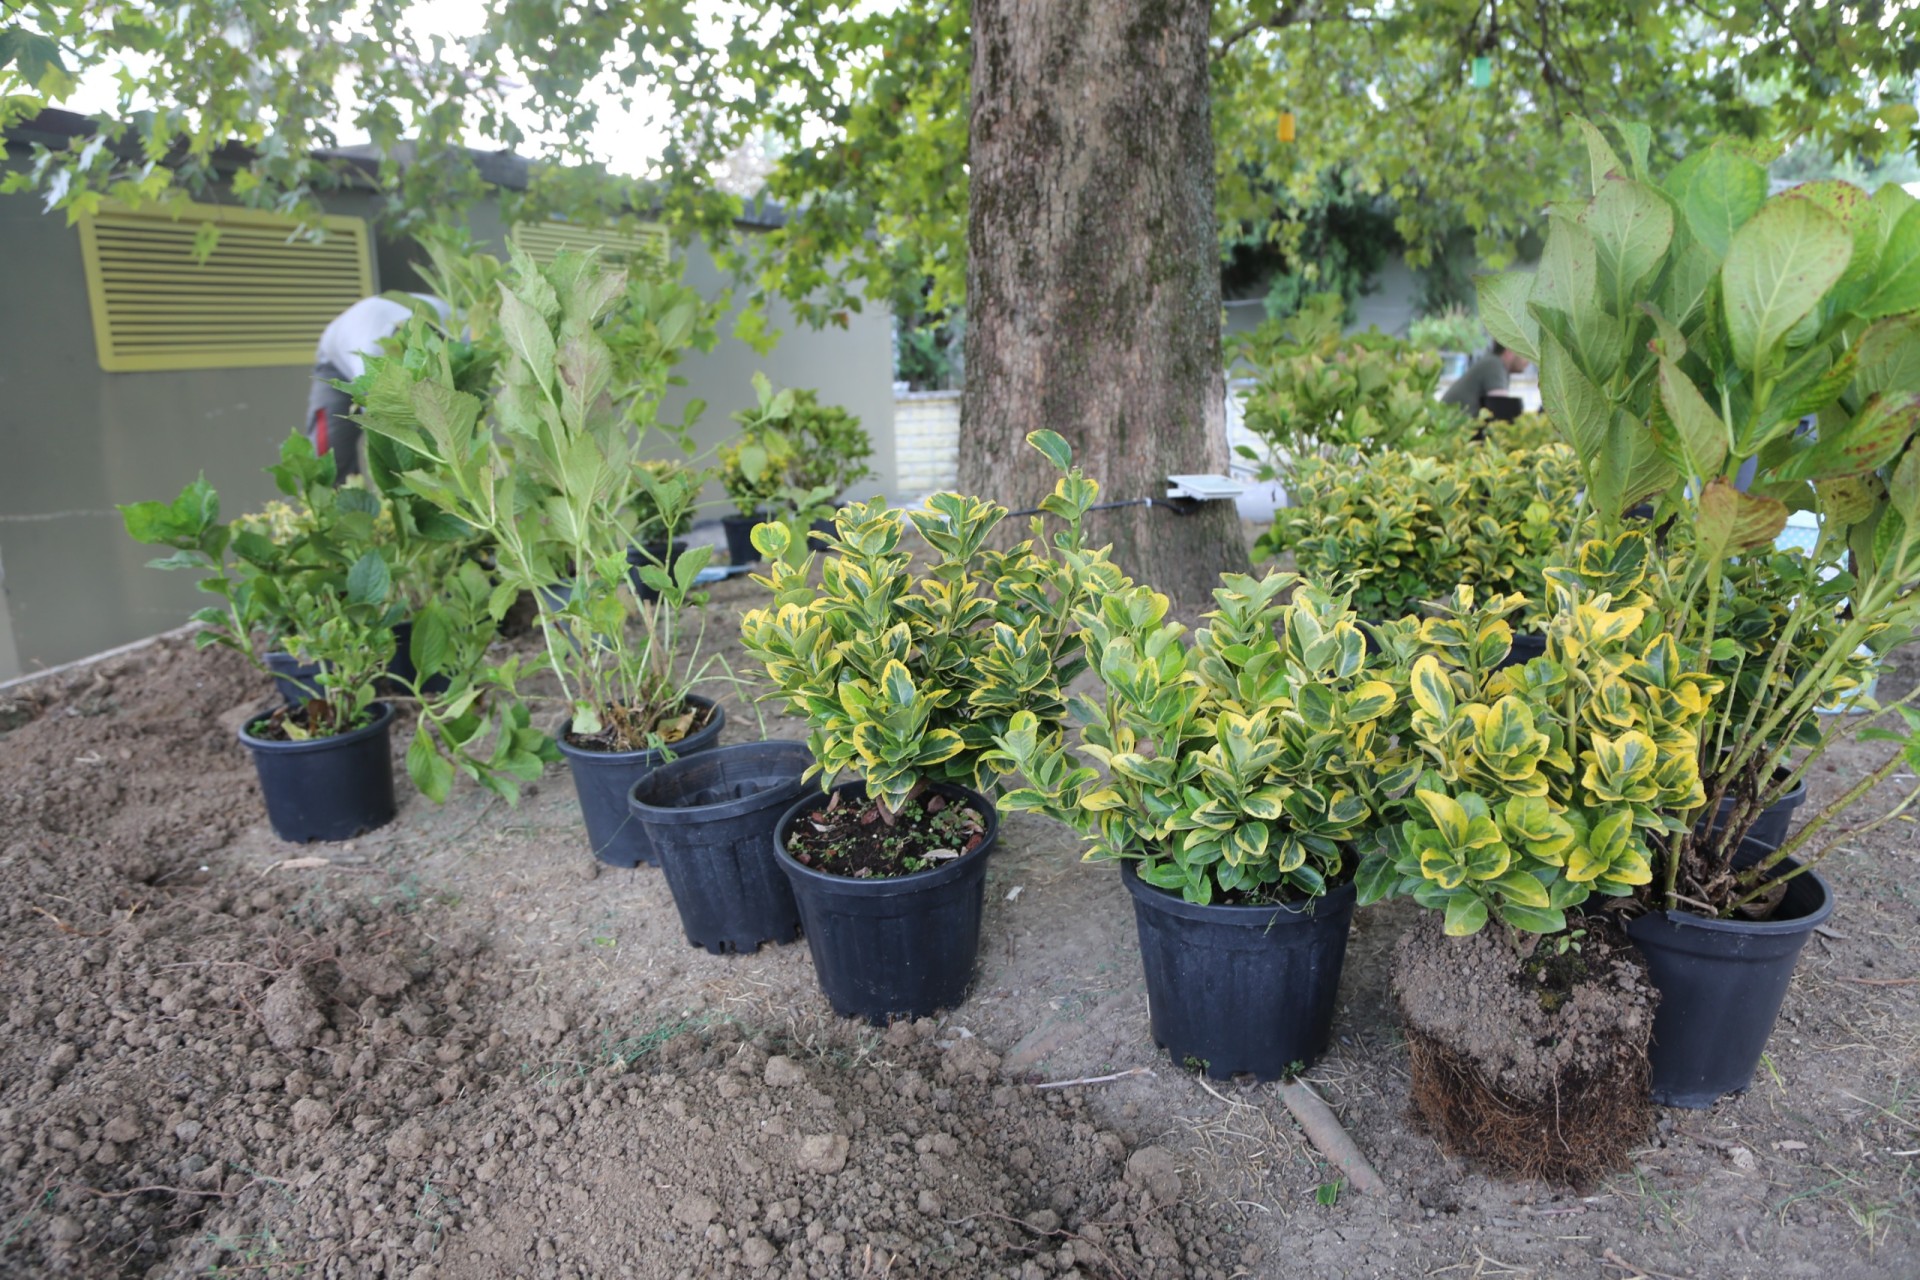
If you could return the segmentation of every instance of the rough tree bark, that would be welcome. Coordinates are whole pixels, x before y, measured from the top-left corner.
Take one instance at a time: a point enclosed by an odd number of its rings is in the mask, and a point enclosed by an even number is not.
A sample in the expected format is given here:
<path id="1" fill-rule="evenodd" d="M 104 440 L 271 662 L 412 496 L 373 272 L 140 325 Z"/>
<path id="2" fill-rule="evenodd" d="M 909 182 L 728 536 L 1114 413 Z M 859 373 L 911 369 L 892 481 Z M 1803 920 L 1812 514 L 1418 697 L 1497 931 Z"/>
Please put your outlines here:
<path id="1" fill-rule="evenodd" d="M 1024 437 L 1043 426 L 1062 433 L 1107 500 L 1163 495 L 1169 473 L 1227 471 L 1210 105 L 1209 0 L 974 0 L 965 397 L 960 448 L 960 487 L 1022 510 L 1052 491 L 1053 473 Z M 1115 559 L 1127 572 L 1187 605 L 1208 603 L 1219 572 L 1248 566 L 1233 505 L 1213 502 L 1191 516 L 1156 507 L 1096 513 L 1089 532 L 1114 544 Z"/>

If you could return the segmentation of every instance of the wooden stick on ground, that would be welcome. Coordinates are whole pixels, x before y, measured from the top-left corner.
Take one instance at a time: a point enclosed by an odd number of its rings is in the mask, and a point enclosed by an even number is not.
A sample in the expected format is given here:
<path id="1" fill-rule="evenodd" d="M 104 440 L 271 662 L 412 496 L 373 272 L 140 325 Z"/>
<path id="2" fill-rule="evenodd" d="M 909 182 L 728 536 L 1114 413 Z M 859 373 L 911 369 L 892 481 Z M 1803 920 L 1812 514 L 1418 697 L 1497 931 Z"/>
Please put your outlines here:
<path id="1" fill-rule="evenodd" d="M 1034 1085 L 1036 1090 L 1055 1089 L 1109 1083 L 1135 1077 L 1156 1075 L 1150 1068 L 1137 1067 L 1112 1074 L 1042 1083 Z"/>
<path id="2" fill-rule="evenodd" d="M 1294 1079 L 1281 1082 L 1278 1087 L 1281 1098 L 1315 1147 L 1344 1173 L 1353 1189 L 1366 1195 L 1386 1195 L 1387 1185 L 1341 1125 L 1328 1106 L 1305 1081 Z"/>

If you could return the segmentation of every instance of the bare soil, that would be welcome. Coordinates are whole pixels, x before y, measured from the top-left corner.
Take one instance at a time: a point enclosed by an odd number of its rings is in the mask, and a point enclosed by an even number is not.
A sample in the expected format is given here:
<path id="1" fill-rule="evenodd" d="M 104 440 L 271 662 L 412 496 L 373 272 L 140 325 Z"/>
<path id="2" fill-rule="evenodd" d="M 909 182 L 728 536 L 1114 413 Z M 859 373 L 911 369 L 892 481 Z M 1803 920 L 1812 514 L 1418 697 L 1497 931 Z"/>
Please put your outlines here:
<path id="1" fill-rule="evenodd" d="M 1598 1176 L 1618 1169 L 1651 1128 L 1647 1051 L 1657 999 L 1638 954 L 1605 915 L 1580 921 L 1580 951 L 1522 954 L 1506 931 L 1496 925 L 1462 939 L 1445 936 L 1438 913 L 1428 911 L 1405 930 L 1396 949 L 1393 984 L 1409 1043 L 1414 1115 L 1451 1153 L 1484 1159 L 1494 1172 L 1539 1177 L 1589 1188 Z"/>
<path id="2" fill-rule="evenodd" d="M 1116 873 L 1079 865 L 1080 843 L 1056 823 L 1008 814 L 991 857 L 981 965 L 970 1000 L 941 1019 L 878 1031 L 830 1015 L 801 944 L 718 958 L 687 945 L 659 871 L 601 869 L 589 855 L 571 789 L 557 767 L 514 808 L 469 787 L 440 809 L 405 791 L 396 822 L 347 844 L 291 848 L 272 838 L 236 727 L 269 699 L 267 682 L 230 657 L 173 641 L 0 693 L 0 981 L 8 1030 L 0 1044 L 0 1276 L 656 1277 L 1115 1276 L 1902 1278 L 1920 1275 L 1920 913 L 1916 825 L 1902 820 L 1853 839 L 1826 866 L 1840 902 L 1831 930 L 1809 943 L 1755 1087 L 1709 1112 L 1661 1111 L 1628 1170 L 1587 1191 L 1493 1177 L 1445 1153 L 1411 1121 L 1407 1049 L 1389 991 L 1390 951 L 1417 913 L 1402 904 L 1358 914 L 1332 1053 L 1308 1075 L 1392 1188 L 1386 1197 L 1356 1196 L 1306 1144 L 1272 1086 L 1208 1083 L 1153 1050 L 1129 904 Z M 1810 812 L 1880 756 L 1848 744 L 1815 777 Z M 728 636 L 759 589 L 730 582 L 709 607 L 708 636 Z M 731 742 L 762 733 L 739 688 L 716 684 Z M 803 738 L 800 722 L 768 714 L 769 736 Z M 1882 693 L 1911 688 L 1911 664 Z"/>
<path id="3" fill-rule="evenodd" d="M 845 792 L 836 792 L 828 804 L 799 819 L 787 834 L 787 846 L 797 862 L 820 871 L 852 878 L 887 877 L 898 878 L 936 869 L 979 848 L 985 838 L 986 823 L 979 814 L 940 795 L 908 802 L 890 823 L 876 802 L 840 804 Z"/>

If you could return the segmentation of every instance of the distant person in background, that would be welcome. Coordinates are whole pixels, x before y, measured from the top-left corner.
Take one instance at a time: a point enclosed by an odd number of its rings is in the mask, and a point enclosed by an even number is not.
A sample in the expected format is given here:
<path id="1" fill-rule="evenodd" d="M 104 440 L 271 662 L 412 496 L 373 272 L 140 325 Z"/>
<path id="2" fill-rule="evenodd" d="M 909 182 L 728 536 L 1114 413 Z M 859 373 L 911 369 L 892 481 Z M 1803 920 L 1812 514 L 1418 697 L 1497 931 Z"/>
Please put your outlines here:
<path id="1" fill-rule="evenodd" d="M 1528 362 L 1525 357 L 1506 348 L 1496 341 L 1492 345 L 1490 352 L 1473 363 L 1442 395 L 1441 402 L 1461 408 L 1471 419 L 1477 419 L 1486 405 L 1486 397 L 1507 392 L 1510 376 L 1525 370 Z"/>
<path id="2" fill-rule="evenodd" d="M 408 306 L 384 297 L 370 297 L 353 304 L 328 324 L 318 343 L 304 431 L 318 454 L 334 454 L 337 480 L 361 471 L 360 428 L 347 418 L 354 408 L 350 395 L 330 385 L 335 381 L 353 381 L 365 372 L 365 357 L 379 354 L 382 341 L 394 333 L 414 314 Z M 450 312 L 447 303 L 428 294 L 413 295 L 434 308 L 444 322 Z"/>

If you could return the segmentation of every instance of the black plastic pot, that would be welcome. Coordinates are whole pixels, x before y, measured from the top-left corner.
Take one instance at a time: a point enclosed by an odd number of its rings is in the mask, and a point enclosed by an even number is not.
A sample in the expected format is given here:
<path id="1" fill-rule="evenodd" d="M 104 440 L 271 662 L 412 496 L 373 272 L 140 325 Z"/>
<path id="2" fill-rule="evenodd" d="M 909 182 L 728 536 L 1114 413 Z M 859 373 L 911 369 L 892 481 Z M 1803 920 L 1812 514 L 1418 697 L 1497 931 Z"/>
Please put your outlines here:
<path id="1" fill-rule="evenodd" d="M 642 826 L 669 885 L 689 941 L 715 954 L 755 952 L 763 942 L 788 943 L 799 935 L 800 918 L 788 880 L 775 865 L 771 838 L 776 820 L 804 792 L 802 775 L 814 760 L 804 742 L 757 742 L 712 748 L 656 768 L 634 784 L 629 793 L 629 811 Z"/>
<path id="2" fill-rule="evenodd" d="M 1799 954 L 1808 936 L 1831 915 L 1831 890 L 1815 871 L 1806 871 L 1787 882 L 1784 898 L 1772 919 L 1756 922 L 1709 918 L 1682 911 L 1649 912 L 1629 922 L 1626 930 L 1646 959 L 1651 982 L 1660 994 L 1650 1050 L 1652 1100 L 1663 1105 L 1696 1109 L 1709 1108 L 1722 1095 L 1747 1090 L 1774 1025 Z M 1750 866 L 1772 850 L 1749 838 L 1736 852 L 1735 866 Z M 1792 870 L 1797 864 L 1790 858 L 1781 867 Z"/>
<path id="3" fill-rule="evenodd" d="M 1497 669 L 1520 665 L 1545 654 L 1545 637 L 1537 632 L 1514 632 L 1512 639 L 1512 645 L 1508 656 L 1498 665 Z"/>
<path id="4" fill-rule="evenodd" d="M 641 569 L 648 565 L 660 565 L 671 575 L 675 562 L 689 550 L 686 540 L 674 539 L 670 546 L 665 543 L 648 544 L 644 547 L 631 547 L 627 554 L 632 586 L 642 601 L 653 601 L 659 599 L 661 593 L 642 581 Z"/>
<path id="5" fill-rule="evenodd" d="M 409 620 L 395 624 L 393 631 L 395 646 L 394 654 L 388 665 L 388 673 L 394 680 L 407 682 L 392 686 L 391 692 L 406 694 L 410 692 L 411 684 L 418 676 L 410 651 L 413 623 Z M 450 678 L 443 672 L 430 678 L 421 689 L 423 693 L 430 696 L 445 692 L 451 686 Z"/>
<path id="6" fill-rule="evenodd" d="M 646 830 L 628 811 L 627 794 L 641 777 L 668 761 L 665 752 L 646 750 L 611 752 L 588 750 L 567 741 L 571 718 L 567 719 L 554 735 L 559 749 L 568 762 L 593 853 L 601 861 L 621 869 L 656 861 Z M 707 724 L 691 736 L 671 745 L 671 754 L 678 759 L 713 747 L 724 724 L 724 710 L 704 697 L 688 694 L 687 702 L 713 711 Z"/>
<path id="7" fill-rule="evenodd" d="M 721 522 L 725 535 L 730 564 L 737 566 L 758 563 L 761 557 L 750 541 L 752 530 L 767 519 L 767 513 L 761 511 L 748 515 L 735 514 L 723 517 Z"/>
<path id="8" fill-rule="evenodd" d="M 780 816 L 774 840 L 777 864 L 788 878 L 799 909 L 820 986 L 837 1014 L 881 1025 L 893 1019 L 916 1019 L 959 1004 L 969 988 L 978 951 L 986 865 L 997 835 L 997 813 L 986 798 L 960 787 L 942 786 L 934 790 L 977 811 L 987 822 L 984 838 L 974 851 L 937 869 L 902 877 L 857 879 L 819 871 L 796 862 L 787 850 L 786 835 L 804 815 L 828 803 L 827 793 L 808 794 Z M 865 800 L 865 784 L 856 780 L 833 788 L 850 803 Z"/>
<path id="9" fill-rule="evenodd" d="M 1803 805 L 1808 795 L 1804 779 L 1777 801 L 1763 810 L 1746 833 L 1745 840 L 1756 842 L 1769 849 L 1778 849 L 1785 841 L 1790 830 L 1795 812 Z M 1724 796 L 1711 823 L 1703 817 L 1696 825 L 1696 831 L 1710 838 L 1721 830 L 1731 818 L 1737 801 L 1733 796 Z"/>
<path id="10" fill-rule="evenodd" d="M 1121 876 L 1132 896 L 1154 1039 L 1176 1064 L 1198 1067 L 1217 1080 L 1244 1073 L 1269 1081 L 1312 1063 L 1327 1049 L 1357 892 L 1350 882 L 1301 907 L 1198 905 L 1140 880 L 1132 861 L 1124 861 Z"/>
<path id="11" fill-rule="evenodd" d="M 265 665 L 272 674 L 276 688 L 284 704 L 295 709 L 322 693 L 316 679 L 321 670 L 321 663 L 303 661 L 288 652 L 268 652 L 264 658 Z"/>
<path id="12" fill-rule="evenodd" d="M 811 525 L 812 533 L 808 538 L 808 549 L 814 552 L 826 552 L 830 550 L 830 546 L 826 539 L 836 535 L 837 531 L 834 520 L 830 519 L 814 520 Z"/>
<path id="13" fill-rule="evenodd" d="M 254 737 L 248 730 L 264 716 L 256 717 L 238 735 L 253 756 L 271 826 L 282 841 L 297 842 L 346 840 L 389 823 L 396 813 L 390 731 L 395 712 L 388 703 L 377 702 L 373 722 L 349 733 L 303 741 L 276 741 Z"/>

